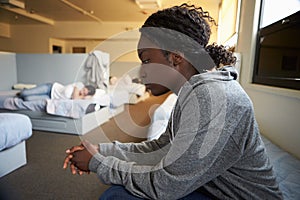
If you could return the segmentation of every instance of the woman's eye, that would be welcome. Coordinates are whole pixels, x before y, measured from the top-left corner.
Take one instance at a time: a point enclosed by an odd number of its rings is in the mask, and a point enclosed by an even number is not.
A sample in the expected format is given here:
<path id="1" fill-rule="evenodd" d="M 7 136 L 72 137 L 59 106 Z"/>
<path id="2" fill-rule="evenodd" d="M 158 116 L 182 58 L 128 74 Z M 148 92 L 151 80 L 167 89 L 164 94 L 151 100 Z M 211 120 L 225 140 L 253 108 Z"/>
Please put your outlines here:
<path id="1" fill-rule="evenodd" d="M 148 60 L 142 60 L 142 64 L 148 64 L 150 61 L 150 59 L 146 59 Z"/>

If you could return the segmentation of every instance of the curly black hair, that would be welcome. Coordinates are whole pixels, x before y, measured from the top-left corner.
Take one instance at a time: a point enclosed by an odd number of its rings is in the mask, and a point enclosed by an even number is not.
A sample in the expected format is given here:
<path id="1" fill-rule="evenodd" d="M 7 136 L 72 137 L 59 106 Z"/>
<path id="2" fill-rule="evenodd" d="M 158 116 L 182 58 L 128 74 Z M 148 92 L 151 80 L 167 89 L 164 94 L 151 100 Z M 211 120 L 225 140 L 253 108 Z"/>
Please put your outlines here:
<path id="1" fill-rule="evenodd" d="M 159 46 L 168 51 L 182 51 L 192 63 L 194 66 L 203 64 L 204 54 L 209 54 L 212 60 L 213 65 L 218 67 L 225 65 L 234 64 L 236 59 L 233 57 L 231 52 L 223 46 L 219 46 L 215 44 L 208 45 L 211 33 L 210 25 L 217 25 L 214 19 L 209 14 L 209 12 L 203 10 L 202 7 L 198 7 L 191 5 L 185 4 L 161 10 L 151 15 L 145 22 L 140 31 L 143 34 Z M 206 63 L 209 66 L 201 66 L 201 70 L 209 69 L 214 67 Z"/>
<path id="2" fill-rule="evenodd" d="M 215 43 L 214 43 L 210 45 L 207 45 L 205 49 L 207 51 L 214 61 L 217 67 L 221 67 L 225 65 L 232 65 L 236 63 L 236 58 L 237 57 L 233 56 L 233 52 L 228 48 L 222 45 L 218 45 Z"/>

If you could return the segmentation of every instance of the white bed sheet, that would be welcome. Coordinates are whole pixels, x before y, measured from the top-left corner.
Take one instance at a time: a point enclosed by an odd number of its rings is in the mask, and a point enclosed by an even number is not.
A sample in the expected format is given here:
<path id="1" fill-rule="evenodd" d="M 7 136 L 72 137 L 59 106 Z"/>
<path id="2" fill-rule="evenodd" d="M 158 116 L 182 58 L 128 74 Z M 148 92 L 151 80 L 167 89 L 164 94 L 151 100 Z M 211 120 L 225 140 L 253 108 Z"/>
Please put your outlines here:
<path id="1" fill-rule="evenodd" d="M 24 140 L 28 139 L 32 134 L 32 125 L 30 119 L 26 116 L 21 114 L 11 113 L 0 113 L 0 151 L 11 147 L 19 143 Z"/>

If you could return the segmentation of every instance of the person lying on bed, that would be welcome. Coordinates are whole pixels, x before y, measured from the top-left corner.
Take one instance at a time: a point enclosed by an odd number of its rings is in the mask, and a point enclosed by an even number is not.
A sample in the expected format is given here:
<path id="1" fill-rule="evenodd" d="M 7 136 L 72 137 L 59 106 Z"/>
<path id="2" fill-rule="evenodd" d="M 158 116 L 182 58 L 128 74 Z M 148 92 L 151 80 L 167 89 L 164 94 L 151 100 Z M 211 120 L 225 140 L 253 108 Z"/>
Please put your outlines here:
<path id="1" fill-rule="evenodd" d="M 25 101 L 28 101 L 44 99 L 84 99 L 95 94 L 95 87 L 94 87 L 90 85 L 84 85 L 83 83 L 79 82 L 71 84 L 69 84 L 65 86 L 57 82 L 53 82 L 55 83 L 47 83 L 41 84 L 33 88 L 28 89 L 24 89 L 17 95 Z"/>
<path id="2" fill-rule="evenodd" d="M 67 168 L 69 163 L 72 173 L 94 172 L 106 184 L 113 185 L 104 192 L 100 199 L 159 199 L 163 200 L 192 199 L 282 199 L 282 195 L 259 132 L 252 103 L 249 97 L 237 81 L 237 73 L 235 68 L 227 64 L 233 64 L 235 60 L 227 49 L 216 44 L 208 45 L 210 34 L 210 26 L 208 21 L 213 22 L 212 18 L 200 8 L 184 4 L 156 12 L 149 17 L 140 30 L 141 36 L 138 45 L 138 54 L 142 64 L 140 73 L 143 82 L 154 95 L 161 95 L 171 90 L 179 96 L 174 107 L 166 130 L 157 140 L 147 141 L 140 143 L 126 143 L 114 142 L 95 145 L 83 140 L 81 145 L 72 147 L 66 151 L 67 154 L 62 167 Z"/>

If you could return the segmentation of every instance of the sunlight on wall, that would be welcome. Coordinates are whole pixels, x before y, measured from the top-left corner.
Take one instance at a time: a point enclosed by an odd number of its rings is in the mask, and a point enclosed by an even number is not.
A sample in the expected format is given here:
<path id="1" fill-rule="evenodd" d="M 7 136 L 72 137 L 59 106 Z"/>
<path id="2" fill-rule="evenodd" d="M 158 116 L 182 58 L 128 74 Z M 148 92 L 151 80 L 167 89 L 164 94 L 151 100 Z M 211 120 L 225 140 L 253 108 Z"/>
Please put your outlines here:
<path id="1" fill-rule="evenodd" d="M 232 38 L 237 31 L 237 29 L 236 24 L 237 20 L 238 0 L 222 0 L 222 1 L 219 13 L 219 22 L 218 39 L 218 43 L 222 44 L 226 43 L 226 41 L 230 40 L 231 36 Z"/>

